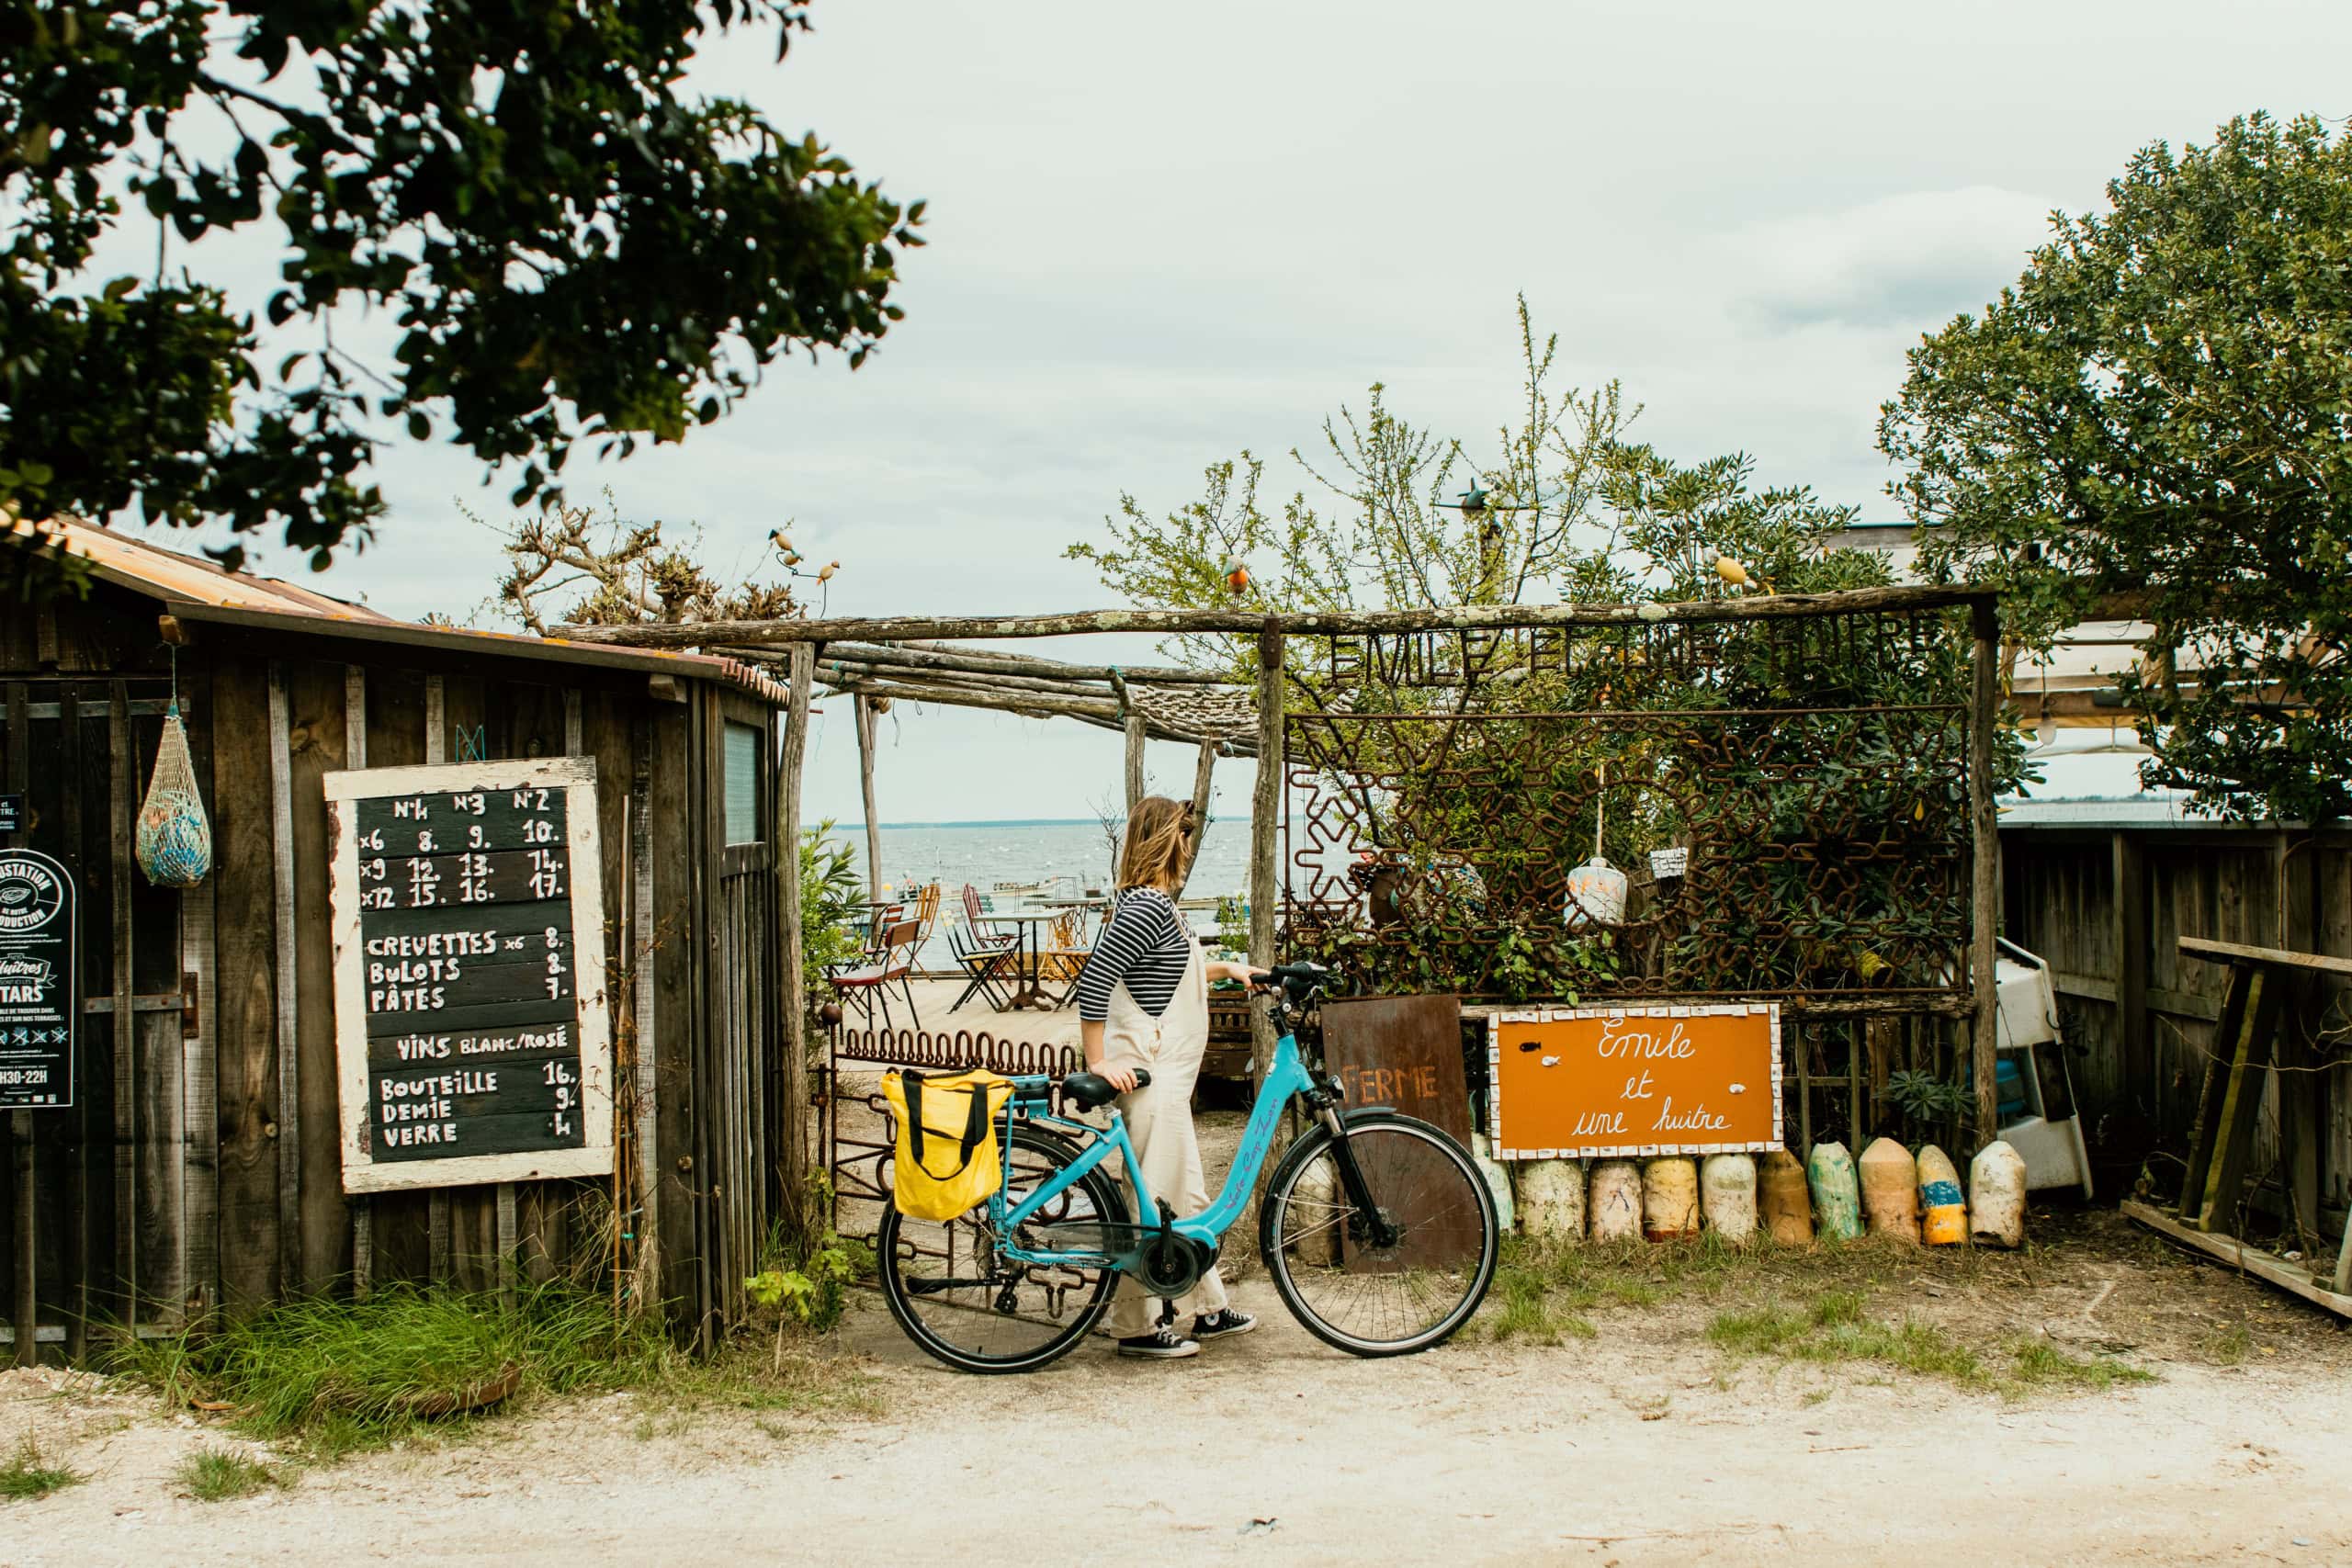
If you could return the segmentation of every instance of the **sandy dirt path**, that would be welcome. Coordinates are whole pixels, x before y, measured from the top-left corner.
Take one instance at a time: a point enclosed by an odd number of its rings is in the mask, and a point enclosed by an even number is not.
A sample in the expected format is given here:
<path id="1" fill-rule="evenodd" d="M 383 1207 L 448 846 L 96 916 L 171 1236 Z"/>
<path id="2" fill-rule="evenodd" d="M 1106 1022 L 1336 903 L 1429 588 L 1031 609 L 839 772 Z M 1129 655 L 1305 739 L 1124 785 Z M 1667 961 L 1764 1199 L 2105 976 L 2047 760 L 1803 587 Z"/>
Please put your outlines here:
<path id="1" fill-rule="evenodd" d="M 170 1470 L 198 1442 L 223 1439 L 129 1393 L 55 1393 L 62 1375 L 13 1373 L 0 1384 L 0 1442 L 29 1430 L 92 1478 L 40 1501 L 0 1505 L 0 1564 L 476 1562 L 1060 1563 L 1103 1552 L 1156 1562 L 2352 1562 L 2352 1370 L 2339 1353 L 2226 1369 L 2165 1362 L 2154 1384 L 2014 1402 L 1898 1374 L 1721 1359 L 1707 1346 L 1613 1331 L 1559 1348 L 1466 1344 L 1396 1362 L 1358 1362 L 1325 1350 L 1287 1321 L 1261 1280 L 1237 1290 L 1265 1326 L 1186 1364 L 1135 1365 L 1094 1344 L 1040 1377 L 978 1380 L 932 1368 L 906 1345 L 877 1304 L 852 1320 L 839 1353 L 871 1379 L 881 1414 L 819 1418 L 711 1414 L 651 1423 L 633 1393 L 563 1402 L 445 1449 L 361 1458 L 250 1500 L 202 1506 L 175 1495 Z"/>

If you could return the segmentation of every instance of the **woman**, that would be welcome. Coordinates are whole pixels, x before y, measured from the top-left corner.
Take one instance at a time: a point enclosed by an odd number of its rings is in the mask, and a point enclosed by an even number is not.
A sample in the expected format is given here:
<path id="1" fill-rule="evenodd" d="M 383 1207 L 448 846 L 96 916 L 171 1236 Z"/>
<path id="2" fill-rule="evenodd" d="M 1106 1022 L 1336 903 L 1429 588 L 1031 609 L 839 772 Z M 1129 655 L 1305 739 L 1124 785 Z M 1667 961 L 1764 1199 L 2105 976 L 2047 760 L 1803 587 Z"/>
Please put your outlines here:
<path id="1" fill-rule="evenodd" d="M 1199 1213 L 1210 1205 L 1189 1104 L 1208 1039 L 1207 987 L 1212 979 L 1245 980 L 1261 972 L 1246 964 L 1202 960 L 1199 943 L 1174 903 L 1190 866 L 1197 824 L 1192 805 L 1153 795 L 1138 802 L 1130 816 L 1118 869 L 1116 903 L 1076 984 L 1087 1066 L 1122 1092 L 1118 1104 L 1153 1198 L 1166 1200 L 1179 1216 Z M 1250 1332 L 1255 1317 L 1232 1309 L 1214 1268 L 1175 1303 L 1178 1314 L 1193 1314 L 1189 1335 L 1158 1323 L 1158 1305 L 1133 1279 L 1122 1274 L 1107 1320 L 1120 1355 L 1164 1359 L 1195 1356 L 1201 1340 Z M 1148 1068 L 1151 1083 L 1136 1088 L 1137 1067 Z"/>

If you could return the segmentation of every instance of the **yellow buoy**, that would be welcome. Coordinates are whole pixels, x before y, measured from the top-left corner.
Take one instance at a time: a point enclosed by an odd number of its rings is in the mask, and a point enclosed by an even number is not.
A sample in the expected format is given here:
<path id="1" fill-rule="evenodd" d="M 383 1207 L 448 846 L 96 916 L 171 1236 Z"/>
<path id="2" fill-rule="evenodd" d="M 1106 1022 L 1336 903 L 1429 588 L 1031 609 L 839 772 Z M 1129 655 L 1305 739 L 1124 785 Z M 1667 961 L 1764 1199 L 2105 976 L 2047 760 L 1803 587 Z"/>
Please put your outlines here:
<path id="1" fill-rule="evenodd" d="M 1867 1147 L 1857 1163 L 1862 1206 L 1871 1234 L 1899 1238 L 1916 1244 L 1919 1239 L 1917 1163 L 1907 1150 L 1891 1138 L 1881 1136 Z"/>
<path id="2" fill-rule="evenodd" d="M 1810 1195 L 1804 1168 L 1793 1155 L 1784 1149 L 1769 1152 L 1763 1158 L 1760 1173 L 1760 1205 L 1763 1222 L 1776 1245 L 1810 1246 L 1814 1238 Z"/>
<path id="3" fill-rule="evenodd" d="M 1950 1158 L 1937 1145 L 1928 1145 L 1919 1151 L 1917 1163 L 1922 1239 L 1930 1246 L 1954 1245 L 1966 1240 L 1968 1229 L 1967 1207 L 1957 1172 Z"/>
<path id="4" fill-rule="evenodd" d="M 1694 1237 L 1700 1229 L 1697 1170 L 1693 1159 L 1676 1156 L 1650 1160 L 1643 1171 L 1643 1230 L 1647 1238 L 1653 1242 Z"/>

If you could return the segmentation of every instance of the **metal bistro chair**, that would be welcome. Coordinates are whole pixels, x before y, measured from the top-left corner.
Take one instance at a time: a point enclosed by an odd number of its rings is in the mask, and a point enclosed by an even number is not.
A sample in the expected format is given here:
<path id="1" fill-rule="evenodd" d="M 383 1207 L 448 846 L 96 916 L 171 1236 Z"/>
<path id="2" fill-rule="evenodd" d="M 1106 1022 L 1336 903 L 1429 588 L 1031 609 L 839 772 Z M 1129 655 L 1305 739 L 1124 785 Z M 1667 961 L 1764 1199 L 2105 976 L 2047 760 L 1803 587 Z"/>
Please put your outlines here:
<path id="1" fill-rule="evenodd" d="M 879 926 L 878 941 L 859 959 L 827 968 L 826 978 L 846 1004 L 856 1006 L 871 1027 L 876 1007 L 879 1005 L 884 1029 L 893 1027 L 888 1002 L 888 987 L 897 984 L 910 1015 L 910 1025 L 920 1018 L 910 985 L 921 929 L 919 920 L 902 917 Z"/>
<path id="2" fill-rule="evenodd" d="M 983 926 L 983 898 L 971 885 L 966 885 L 962 893 L 965 918 L 960 931 L 951 926 L 949 933 L 950 950 L 969 981 L 949 1010 L 957 1010 L 976 994 L 983 995 L 992 1009 L 1005 1010 L 1008 999 L 996 985 L 1019 960 L 1019 931 L 991 931 Z"/>

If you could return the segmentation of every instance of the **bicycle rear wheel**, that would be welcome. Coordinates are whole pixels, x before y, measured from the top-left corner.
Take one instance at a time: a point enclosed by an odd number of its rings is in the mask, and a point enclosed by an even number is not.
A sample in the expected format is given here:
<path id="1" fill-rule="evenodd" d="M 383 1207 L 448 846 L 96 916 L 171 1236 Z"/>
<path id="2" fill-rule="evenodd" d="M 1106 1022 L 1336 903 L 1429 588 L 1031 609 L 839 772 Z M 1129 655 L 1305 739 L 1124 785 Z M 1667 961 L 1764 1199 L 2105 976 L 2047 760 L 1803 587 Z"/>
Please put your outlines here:
<path id="1" fill-rule="evenodd" d="M 925 1352 L 959 1370 L 983 1373 L 1023 1372 L 1044 1367 L 1076 1347 L 1106 1312 L 1115 1275 L 1112 1269 L 1025 1265 L 1001 1259 L 989 1206 L 984 1203 L 944 1224 L 904 1217 L 894 1204 L 885 1209 L 876 1242 L 886 1301 L 900 1326 Z M 1020 1231 L 1032 1245 L 1042 1245 L 1044 1227 L 1060 1227 L 1065 1246 L 1086 1246 L 1085 1236 L 1105 1224 L 1125 1226 L 1127 1210 L 1119 1192 L 1098 1168 L 1060 1194 Z M 1006 1198 L 1013 1204 L 1069 1164 L 1079 1151 L 1066 1140 L 1038 1129 L 1016 1125 L 1011 1132 L 1012 1174 Z"/>
<path id="2" fill-rule="evenodd" d="M 1373 1224 L 1350 1198 L 1337 1163 L 1337 1145 L 1328 1130 L 1317 1126 L 1293 1145 L 1271 1179 L 1260 1215 L 1260 1249 L 1286 1307 L 1312 1334 L 1336 1348 L 1363 1357 L 1393 1356 L 1430 1348 L 1451 1336 L 1476 1312 L 1491 1281 L 1500 1246 L 1493 1196 L 1466 1150 L 1436 1126 L 1395 1112 L 1363 1111 L 1346 1118 L 1347 1142 L 1375 1208 L 1395 1232 L 1391 1245 L 1380 1246 Z"/>

